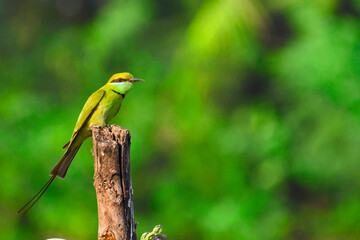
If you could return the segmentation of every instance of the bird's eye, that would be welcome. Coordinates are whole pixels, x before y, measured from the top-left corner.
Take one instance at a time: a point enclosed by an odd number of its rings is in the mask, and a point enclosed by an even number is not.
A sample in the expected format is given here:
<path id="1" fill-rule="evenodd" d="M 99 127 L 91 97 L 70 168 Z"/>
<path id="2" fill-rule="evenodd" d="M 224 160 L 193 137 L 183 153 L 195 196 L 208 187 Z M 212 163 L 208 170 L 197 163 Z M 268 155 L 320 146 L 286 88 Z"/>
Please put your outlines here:
<path id="1" fill-rule="evenodd" d="M 119 79 L 115 79 L 111 82 L 121 82 L 126 81 L 122 78 L 117 78 Z"/>

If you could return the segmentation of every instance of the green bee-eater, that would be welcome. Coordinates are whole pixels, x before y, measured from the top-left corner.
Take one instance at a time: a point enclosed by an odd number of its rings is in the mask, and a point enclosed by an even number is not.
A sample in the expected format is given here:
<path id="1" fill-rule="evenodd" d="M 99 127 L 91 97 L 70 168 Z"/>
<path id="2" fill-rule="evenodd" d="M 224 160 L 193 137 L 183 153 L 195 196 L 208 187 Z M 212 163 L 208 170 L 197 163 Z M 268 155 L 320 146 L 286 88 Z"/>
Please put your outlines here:
<path id="1" fill-rule="evenodd" d="M 80 114 L 74 129 L 71 139 L 63 148 L 67 150 L 55 167 L 52 170 L 50 174 L 51 176 L 47 183 L 43 187 L 35 196 L 18 211 L 19 213 L 32 202 L 34 202 L 22 214 L 26 214 L 30 209 L 39 199 L 47 189 L 55 178 L 57 176 L 61 178 L 64 178 L 69 167 L 72 161 L 85 139 L 86 139 L 92 135 L 91 128 L 92 125 L 103 127 L 105 127 L 109 122 L 118 112 L 125 96 L 132 86 L 134 82 L 143 81 L 142 79 L 135 78 L 129 73 L 117 73 L 112 76 L 106 85 L 105 85 L 91 95 L 86 102 Z"/>

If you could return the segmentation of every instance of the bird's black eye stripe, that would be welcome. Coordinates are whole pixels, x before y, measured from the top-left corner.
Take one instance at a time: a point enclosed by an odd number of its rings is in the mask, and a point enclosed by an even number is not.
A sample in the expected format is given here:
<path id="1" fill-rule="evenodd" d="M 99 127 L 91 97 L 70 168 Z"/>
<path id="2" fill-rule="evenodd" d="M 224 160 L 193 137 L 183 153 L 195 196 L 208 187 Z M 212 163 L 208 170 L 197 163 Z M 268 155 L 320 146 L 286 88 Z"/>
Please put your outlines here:
<path id="1" fill-rule="evenodd" d="M 125 96 L 125 94 L 122 94 L 112 89 L 111 89 L 113 92 L 120 95 L 124 98 Z"/>
<path id="2" fill-rule="evenodd" d="M 118 78 L 116 79 L 115 79 L 111 82 L 122 82 L 126 80 L 122 78 Z"/>

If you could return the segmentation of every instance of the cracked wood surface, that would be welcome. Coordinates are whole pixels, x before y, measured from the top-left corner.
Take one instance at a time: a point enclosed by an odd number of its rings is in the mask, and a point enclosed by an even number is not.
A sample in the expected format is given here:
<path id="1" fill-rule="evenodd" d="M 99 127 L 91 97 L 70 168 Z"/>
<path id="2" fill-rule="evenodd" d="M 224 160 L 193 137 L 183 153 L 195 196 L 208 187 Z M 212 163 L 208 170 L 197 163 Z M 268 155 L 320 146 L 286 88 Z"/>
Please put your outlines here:
<path id="1" fill-rule="evenodd" d="M 94 157 L 94 165 L 95 169 L 94 176 L 94 186 L 96 190 L 98 209 L 98 219 L 99 223 L 98 236 L 98 240 L 136 240 L 136 225 L 134 219 L 133 194 L 130 173 L 130 135 L 129 131 L 116 125 L 109 127 L 102 128 L 95 126 L 92 127 L 93 148 L 92 153 Z"/>

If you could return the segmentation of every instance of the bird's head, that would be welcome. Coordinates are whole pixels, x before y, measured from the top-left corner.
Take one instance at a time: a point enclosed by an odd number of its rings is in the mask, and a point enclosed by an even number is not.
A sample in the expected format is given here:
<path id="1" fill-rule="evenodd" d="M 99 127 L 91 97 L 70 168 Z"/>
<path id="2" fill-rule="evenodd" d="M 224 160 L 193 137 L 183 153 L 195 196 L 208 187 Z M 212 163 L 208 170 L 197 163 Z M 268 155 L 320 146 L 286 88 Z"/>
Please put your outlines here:
<path id="1" fill-rule="evenodd" d="M 111 89 L 112 89 L 121 94 L 123 94 L 125 95 L 131 88 L 134 82 L 145 81 L 143 80 L 138 78 L 134 78 L 132 74 L 125 72 L 123 73 L 117 73 L 112 76 L 108 82 L 107 85 L 109 85 Z"/>

